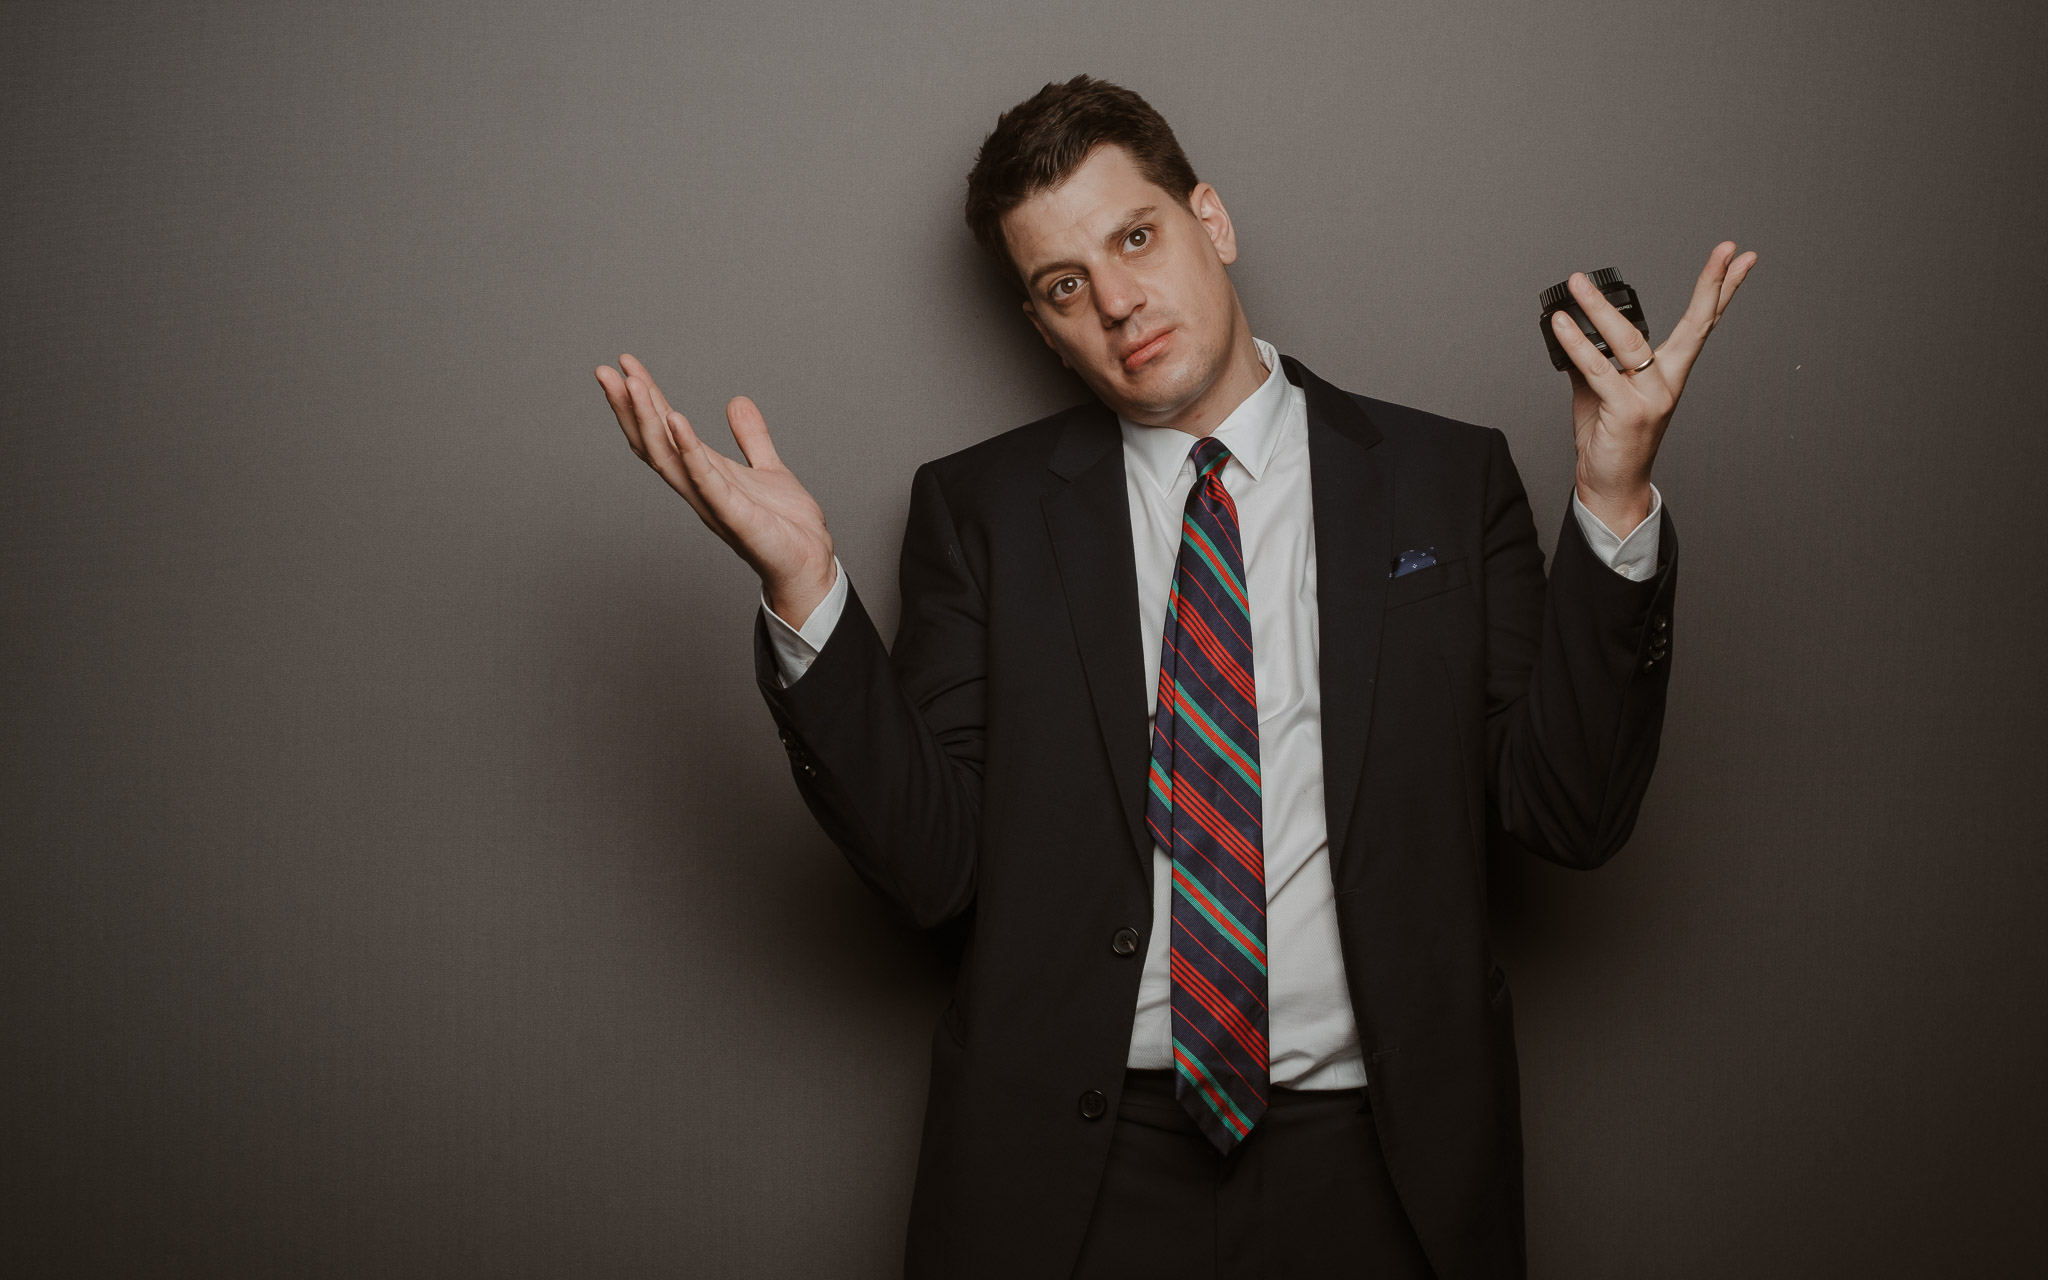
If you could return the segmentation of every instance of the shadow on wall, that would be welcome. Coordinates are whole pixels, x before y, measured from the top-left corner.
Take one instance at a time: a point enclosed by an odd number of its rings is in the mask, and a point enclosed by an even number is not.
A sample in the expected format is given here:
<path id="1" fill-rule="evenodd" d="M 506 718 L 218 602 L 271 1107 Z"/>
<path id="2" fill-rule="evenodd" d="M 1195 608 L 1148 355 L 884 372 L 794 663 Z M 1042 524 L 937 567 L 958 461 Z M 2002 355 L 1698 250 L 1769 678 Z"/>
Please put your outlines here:
<path id="1" fill-rule="evenodd" d="M 699 529 L 668 541 L 672 551 L 593 556 L 583 548 L 551 578 L 558 590 L 544 612 L 551 631 L 542 639 L 551 739 L 560 757 L 551 770 L 591 813 L 586 828 L 609 831 L 612 839 L 586 851 L 594 875 L 620 879 L 655 931 L 673 943 L 662 959 L 722 985 L 710 998 L 777 1005 L 776 1020 L 844 1021 L 852 1008 L 888 1006 L 891 1020 L 937 1017 L 957 945 L 936 943 L 893 917 L 887 906 L 861 883 L 804 808 L 752 679 L 750 573 Z"/>

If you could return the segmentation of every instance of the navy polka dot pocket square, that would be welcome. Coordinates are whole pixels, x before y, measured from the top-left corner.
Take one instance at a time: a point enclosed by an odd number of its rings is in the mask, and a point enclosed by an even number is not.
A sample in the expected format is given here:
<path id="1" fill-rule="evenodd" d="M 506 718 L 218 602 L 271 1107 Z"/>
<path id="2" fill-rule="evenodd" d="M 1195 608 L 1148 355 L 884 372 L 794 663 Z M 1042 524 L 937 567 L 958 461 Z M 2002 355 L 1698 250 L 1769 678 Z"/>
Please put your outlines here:
<path id="1" fill-rule="evenodd" d="M 1394 561 L 1390 570 L 1390 578 L 1399 578 L 1416 571 L 1434 566 L 1437 562 L 1433 547 L 1404 551 Z"/>

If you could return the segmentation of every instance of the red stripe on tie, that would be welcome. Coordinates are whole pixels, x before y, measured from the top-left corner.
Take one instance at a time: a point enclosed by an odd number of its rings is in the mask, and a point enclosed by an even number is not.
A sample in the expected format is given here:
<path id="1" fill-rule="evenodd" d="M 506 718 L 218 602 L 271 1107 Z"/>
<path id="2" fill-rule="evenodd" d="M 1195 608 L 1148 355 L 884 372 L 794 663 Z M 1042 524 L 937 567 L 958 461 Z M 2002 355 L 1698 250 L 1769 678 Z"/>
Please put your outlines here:
<path id="1" fill-rule="evenodd" d="M 1236 580 L 1237 573 L 1224 562 L 1221 552 L 1213 546 L 1206 529 L 1191 519 L 1186 522 L 1197 536 L 1191 543 L 1199 557 L 1210 567 L 1215 579 L 1227 589 L 1242 611 L 1248 616 L 1249 608 L 1246 592 Z"/>
<path id="2" fill-rule="evenodd" d="M 1246 701 L 1255 703 L 1255 686 L 1253 678 L 1224 647 L 1207 625 L 1207 621 L 1198 613 L 1191 613 L 1182 619 L 1182 633 L 1191 635 L 1200 649 Z"/>
<path id="3" fill-rule="evenodd" d="M 1183 1011 L 1177 1011 L 1176 1034 L 1184 1031 L 1201 1040 L 1202 1044 L 1216 1058 L 1217 1066 L 1209 1068 L 1211 1076 L 1216 1079 L 1219 1088 L 1228 1088 L 1220 1078 L 1223 1070 L 1227 1070 L 1251 1094 L 1264 1100 L 1263 1091 L 1238 1065 L 1230 1060 L 1225 1048 L 1216 1042 Z M 1208 1060 L 1196 1059 L 1202 1066 L 1209 1067 Z"/>
<path id="4" fill-rule="evenodd" d="M 1230 527 L 1234 529 L 1238 526 L 1238 512 L 1232 496 L 1221 480 L 1219 467 L 1218 472 L 1212 472 L 1209 478 L 1209 487 L 1205 493 L 1205 498 L 1216 501 L 1228 512 L 1230 519 Z"/>
<path id="5" fill-rule="evenodd" d="M 1237 559 L 1240 565 L 1244 559 L 1239 537 L 1237 522 L 1234 518 L 1236 513 L 1233 500 L 1230 513 L 1233 517 L 1230 521 L 1216 521 L 1216 531 L 1223 535 L 1228 544 L 1228 549 Z"/>
<path id="6" fill-rule="evenodd" d="M 1205 886 L 1187 876 L 1183 870 L 1175 869 L 1173 873 L 1173 882 L 1183 887 L 1191 894 L 1206 902 L 1215 909 L 1212 917 L 1214 925 L 1234 939 L 1253 955 L 1261 965 L 1269 965 L 1270 961 L 1263 944 L 1258 940 L 1247 935 L 1224 914 L 1224 910 Z"/>
<path id="7" fill-rule="evenodd" d="M 1246 1090 L 1263 1104 L 1265 1100 L 1264 1090 L 1246 1075 L 1245 1071 L 1229 1060 L 1224 1047 L 1219 1045 L 1199 1026 L 1184 1020 L 1176 1025 L 1198 1036 L 1206 1050 L 1216 1057 L 1216 1063 L 1212 1065 L 1208 1060 L 1189 1056 L 1185 1058 L 1201 1069 L 1214 1083 L 1217 1090 L 1227 1091 L 1227 1084 L 1220 1078 L 1224 1071 L 1235 1077 Z M 1228 1100 L 1228 1092 L 1219 1092 L 1218 1096 Z"/>
<path id="8" fill-rule="evenodd" d="M 1190 787 L 1184 793 L 1176 789 L 1178 809 L 1189 814 L 1197 824 L 1246 869 L 1262 880 L 1264 871 L 1262 852 L 1222 817 L 1195 788 Z"/>
<path id="9" fill-rule="evenodd" d="M 1203 877 L 1205 867 L 1213 876 L 1214 884 L 1228 887 L 1233 891 L 1232 895 L 1244 904 L 1239 914 L 1248 915 L 1258 908 L 1244 888 L 1234 882 L 1219 861 L 1194 844 L 1192 840 L 1183 838 L 1177 844 L 1172 855 L 1194 876 Z M 1220 903 L 1208 879 L 1202 879 L 1201 883 L 1212 899 Z"/>
<path id="10" fill-rule="evenodd" d="M 1237 968 L 1231 965 L 1209 948 L 1193 930 L 1187 930 L 1187 939 L 1201 949 L 1226 973 L 1241 986 L 1252 999 L 1253 1007 L 1264 1013 L 1267 1009 L 1267 1004 L 1263 992 L 1254 991 Z"/>
<path id="11" fill-rule="evenodd" d="M 1176 759 L 1176 765 L 1185 764 L 1200 772 L 1219 792 L 1243 813 L 1252 830 L 1261 830 L 1261 816 L 1251 811 L 1239 796 L 1238 791 L 1228 786 L 1207 768 L 1193 752 L 1184 759 Z"/>
<path id="12" fill-rule="evenodd" d="M 1211 1065 L 1206 1059 L 1190 1058 L 1198 1065 L 1204 1067 L 1226 1099 L 1230 1098 L 1227 1083 L 1220 1078 L 1226 1069 L 1263 1110 L 1267 1102 L 1266 1078 L 1269 1065 L 1262 1062 L 1257 1065 L 1256 1077 L 1229 1060 L 1224 1047 L 1219 1045 L 1198 1025 L 1184 1018 L 1177 1023 L 1178 1028 L 1192 1032 L 1217 1059 L 1217 1065 Z M 1249 1122 L 1244 1131 L 1249 1132 Z"/>
<path id="13" fill-rule="evenodd" d="M 1208 742 L 1217 753 L 1231 760 L 1249 776 L 1255 787 L 1262 776 L 1256 763 L 1246 758 L 1242 751 L 1220 733 L 1211 734 L 1201 726 L 1202 709 L 1191 701 L 1181 696 L 1177 689 L 1173 695 L 1172 704 L 1177 711 L 1190 713 L 1182 717 L 1203 741 Z"/>
<path id="14" fill-rule="evenodd" d="M 1249 722 L 1238 712 L 1235 699 L 1227 697 L 1205 678 L 1197 665 L 1187 661 L 1187 655 L 1176 647 L 1176 657 L 1181 659 L 1178 675 L 1186 677 L 1219 706 L 1243 729 L 1251 740 L 1256 742 L 1257 726 Z"/>
<path id="15" fill-rule="evenodd" d="M 1191 584 L 1201 596 L 1201 602 L 1207 608 L 1199 611 L 1205 616 L 1221 623 L 1244 648 L 1248 653 L 1252 648 L 1249 638 L 1238 631 L 1235 620 L 1235 611 L 1224 611 L 1204 584 L 1192 575 L 1188 575 Z"/>
<path id="16" fill-rule="evenodd" d="M 1256 1062 L 1268 1062 L 1269 1056 L 1265 1037 L 1203 974 L 1175 950 L 1170 957 L 1171 978 L 1214 1017 L 1217 1021 Z"/>
<path id="17" fill-rule="evenodd" d="M 1195 1077 L 1197 1088 L 1208 1101 L 1211 1109 L 1223 1123 L 1241 1138 L 1250 1130 L 1241 1127 L 1230 1105 L 1220 1092 L 1220 1087 L 1214 1083 L 1204 1065 L 1189 1058 L 1177 1049 L 1175 1055 L 1177 1062 L 1187 1067 L 1189 1074 Z"/>

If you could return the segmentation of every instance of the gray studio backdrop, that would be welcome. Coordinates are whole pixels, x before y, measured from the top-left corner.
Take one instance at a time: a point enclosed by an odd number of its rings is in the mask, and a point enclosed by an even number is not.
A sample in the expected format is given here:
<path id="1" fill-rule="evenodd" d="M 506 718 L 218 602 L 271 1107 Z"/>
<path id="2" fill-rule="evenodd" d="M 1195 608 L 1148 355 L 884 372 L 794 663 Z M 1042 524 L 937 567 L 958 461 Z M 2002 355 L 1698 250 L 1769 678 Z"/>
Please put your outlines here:
<path id="1" fill-rule="evenodd" d="M 1505 430 L 1549 539 L 1570 493 L 1566 387 L 1543 358 L 1534 295 L 1573 268 L 1622 267 L 1663 336 L 1708 248 L 1731 236 L 1763 257 L 1690 388 L 1657 469 L 1688 557 L 1664 755 L 1633 845 L 1597 875 L 1513 863 L 1495 903 L 1522 1027 L 1532 1268 L 1540 1278 L 2016 1274 L 2038 1262 L 2048 1072 L 2042 567 L 2046 25 L 2036 4 L 822 4 L 741 5 L 10 4 L 0 10 L 4 635 L 0 635 L 0 1269 L 17 1276 L 885 1277 L 896 1272 L 945 955 L 873 901 L 803 812 L 749 673 L 750 576 L 627 451 L 589 372 L 624 349 L 643 356 L 708 435 L 727 395 L 751 393 L 833 521 L 845 565 L 887 624 L 912 468 L 1078 398 L 959 225 L 963 172 L 998 110 L 1082 69 L 1146 92 L 1233 209 L 1245 251 L 1236 275 L 1257 331 L 1343 386 Z"/>

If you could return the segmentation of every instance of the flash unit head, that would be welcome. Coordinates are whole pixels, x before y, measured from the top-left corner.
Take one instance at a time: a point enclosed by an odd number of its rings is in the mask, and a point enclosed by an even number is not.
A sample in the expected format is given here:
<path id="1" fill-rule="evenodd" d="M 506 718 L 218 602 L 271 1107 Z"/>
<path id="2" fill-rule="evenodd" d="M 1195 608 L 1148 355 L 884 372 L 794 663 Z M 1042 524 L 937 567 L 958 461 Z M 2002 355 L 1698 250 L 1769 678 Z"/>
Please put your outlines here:
<path id="1" fill-rule="evenodd" d="M 1571 367 L 1571 360 L 1552 328 L 1552 315 L 1561 309 L 1578 325 L 1581 332 L 1603 356 L 1613 358 L 1608 345 L 1573 297 L 1567 279 L 1542 291 L 1539 298 L 1542 311 L 1539 324 L 1554 368 L 1561 371 Z M 1617 311 L 1648 339 L 1649 329 L 1636 292 L 1621 277 L 1617 269 L 1610 267 L 1589 273 L 1588 280 Z"/>

